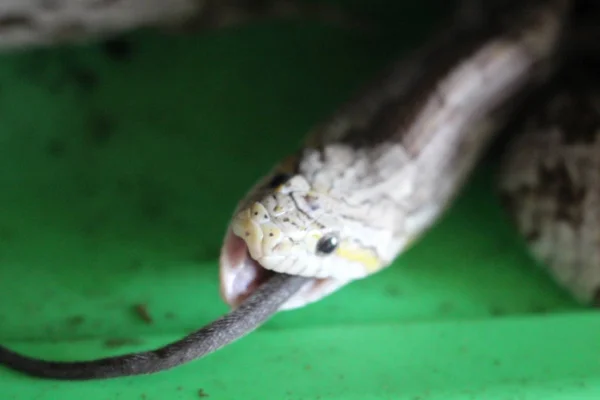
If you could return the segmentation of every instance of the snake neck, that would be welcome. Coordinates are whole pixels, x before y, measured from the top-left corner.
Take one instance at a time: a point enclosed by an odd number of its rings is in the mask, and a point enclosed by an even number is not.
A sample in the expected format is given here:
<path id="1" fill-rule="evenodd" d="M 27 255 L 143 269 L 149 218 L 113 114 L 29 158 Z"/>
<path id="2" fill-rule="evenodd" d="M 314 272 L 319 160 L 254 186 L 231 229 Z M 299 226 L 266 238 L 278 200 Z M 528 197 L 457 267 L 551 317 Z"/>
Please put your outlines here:
<path id="1" fill-rule="evenodd" d="M 569 1 L 539 1 L 536 6 L 513 12 L 511 17 L 476 31 L 455 29 L 436 38 L 425 48 L 386 71 L 374 82 L 313 132 L 300 158 L 299 172 L 308 179 L 312 187 L 338 200 L 337 210 L 351 221 L 359 221 L 390 233 L 389 246 L 379 254 L 388 262 L 428 228 L 447 207 L 495 136 L 505 124 L 510 113 L 519 103 L 517 99 L 547 80 L 558 64 L 558 54 L 568 15 Z"/>

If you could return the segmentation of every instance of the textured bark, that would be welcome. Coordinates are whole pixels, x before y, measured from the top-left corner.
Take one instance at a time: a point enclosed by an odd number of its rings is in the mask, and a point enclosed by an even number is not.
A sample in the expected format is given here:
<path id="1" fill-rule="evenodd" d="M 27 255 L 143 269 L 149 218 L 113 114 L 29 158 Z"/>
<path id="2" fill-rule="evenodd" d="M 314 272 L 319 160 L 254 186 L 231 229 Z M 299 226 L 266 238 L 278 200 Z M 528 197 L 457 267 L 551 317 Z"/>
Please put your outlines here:
<path id="1" fill-rule="evenodd" d="M 0 50 L 17 47 L 26 47 L 71 42 L 78 42 L 109 36 L 144 27 L 166 27 L 197 30 L 214 29 L 244 24 L 263 19 L 308 17 L 338 23 L 347 23 L 339 9 L 291 0 L 0 0 Z"/>

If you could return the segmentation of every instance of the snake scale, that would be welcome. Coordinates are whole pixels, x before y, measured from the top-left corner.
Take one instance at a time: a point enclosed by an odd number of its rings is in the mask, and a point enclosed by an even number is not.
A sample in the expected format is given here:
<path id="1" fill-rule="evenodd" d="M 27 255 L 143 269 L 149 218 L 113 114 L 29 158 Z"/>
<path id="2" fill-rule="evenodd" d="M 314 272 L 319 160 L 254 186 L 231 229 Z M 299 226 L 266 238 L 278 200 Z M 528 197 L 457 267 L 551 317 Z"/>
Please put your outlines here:
<path id="1" fill-rule="evenodd" d="M 32 376 L 68 380 L 98 379 L 158 372 L 197 359 L 251 332 L 276 312 L 302 307 L 319 300 L 351 283 L 383 270 L 430 229 L 451 204 L 494 139 L 505 130 L 511 131 L 500 166 L 499 191 L 510 216 L 534 255 L 547 267 L 549 274 L 578 300 L 593 304 L 600 289 L 600 156 L 600 89 L 592 52 L 583 52 L 575 41 L 579 17 L 585 14 L 586 1 L 536 0 L 492 7 L 473 19 L 454 19 L 422 46 L 389 67 L 329 118 L 316 126 L 298 151 L 286 157 L 252 187 L 236 208 L 224 239 L 220 259 L 221 296 L 234 310 L 220 319 L 181 340 L 155 350 L 90 361 L 56 362 L 34 359 L 0 346 L 0 364 Z"/>

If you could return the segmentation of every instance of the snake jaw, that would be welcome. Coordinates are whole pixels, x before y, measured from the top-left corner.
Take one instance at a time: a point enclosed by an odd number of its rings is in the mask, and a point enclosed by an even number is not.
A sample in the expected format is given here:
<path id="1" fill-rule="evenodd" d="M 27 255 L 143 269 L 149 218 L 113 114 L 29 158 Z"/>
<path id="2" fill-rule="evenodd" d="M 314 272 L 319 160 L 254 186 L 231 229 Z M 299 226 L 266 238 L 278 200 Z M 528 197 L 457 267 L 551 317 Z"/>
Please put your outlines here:
<path id="1" fill-rule="evenodd" d="M 220 295 L 224 302 L 234 309 L 238 306 L 259 286 L 276 272 L 265 268 L 251 256 L 246 241 L 234 233 L 231 227 L 225 237 L 219 261 Z M 300 308 L 323 298 L 346 285 L 351 280 L 327 278 L 323 279 L 315 278 L 301 289 L 285 303 L 280 307 L 280 311 Z"/>
<path id="2" fill-rule="evenodd" d="M 233 230 L 229 229 L 225 238 L 219 261 L 220 294 L 223 300 L 230 306 L 235 308 L 240 304 L 262 283 L 271 276 L 274 272 L 261 267 L 259 263 L 251 257 L 246 243 L 243 239 L 234 233 Z"/>

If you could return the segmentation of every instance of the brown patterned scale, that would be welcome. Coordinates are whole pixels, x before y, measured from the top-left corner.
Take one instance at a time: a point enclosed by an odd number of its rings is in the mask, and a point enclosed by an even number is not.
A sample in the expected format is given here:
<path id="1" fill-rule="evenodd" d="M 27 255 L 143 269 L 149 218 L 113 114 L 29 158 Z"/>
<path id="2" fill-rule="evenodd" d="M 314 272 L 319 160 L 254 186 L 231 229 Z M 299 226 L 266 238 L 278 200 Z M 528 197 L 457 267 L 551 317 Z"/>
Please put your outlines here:
<path id="1" fill-rule="evenodd" d="M 500 193 L 509 212 L 535 258 L 547 269 L 556 280 L 579 300 L 586 303 L 597 302 L 600 291 L 600 77 L 597 63 L 589 58 L 567 66 L 524 112 L 507 147 L 501 164 L 499 181 Z"/>

